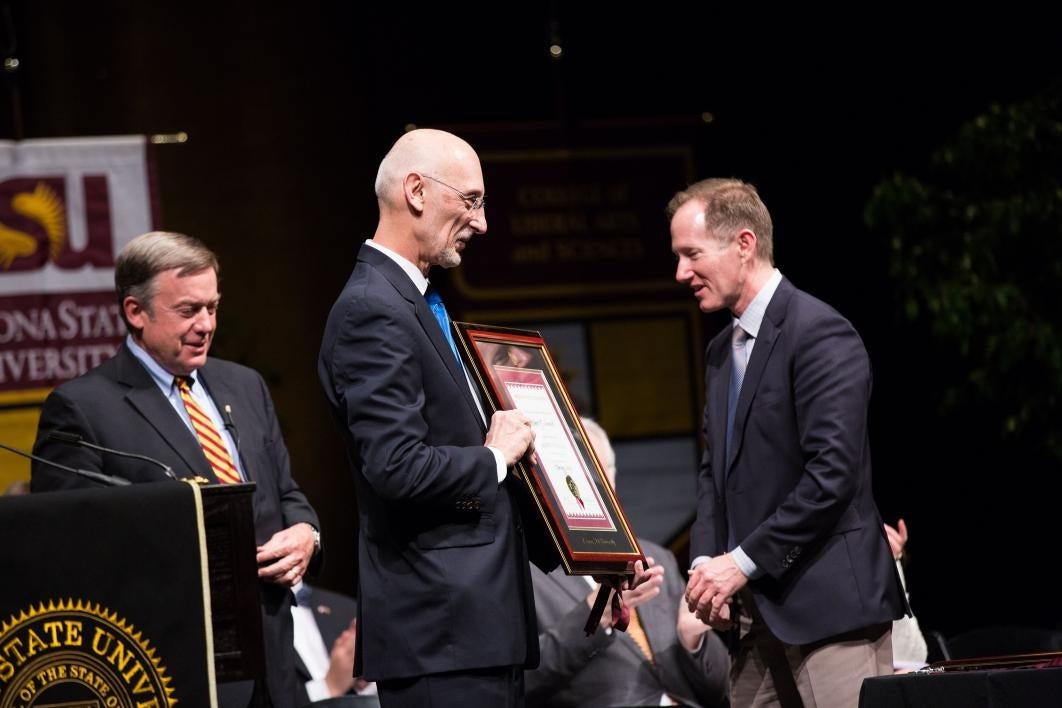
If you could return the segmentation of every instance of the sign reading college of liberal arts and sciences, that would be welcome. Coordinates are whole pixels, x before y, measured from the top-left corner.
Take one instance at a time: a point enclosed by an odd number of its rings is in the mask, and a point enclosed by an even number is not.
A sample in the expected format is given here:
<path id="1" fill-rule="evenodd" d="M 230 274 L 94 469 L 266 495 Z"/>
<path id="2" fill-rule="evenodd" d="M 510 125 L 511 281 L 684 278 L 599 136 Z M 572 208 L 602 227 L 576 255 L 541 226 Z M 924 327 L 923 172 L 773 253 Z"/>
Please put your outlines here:
<path id="1" fill-rule="evenodd" d="M 120 487 L 68 491 L 0 498 L 0 538 L 14 539 L 0 550 L 5 582 L 0 585 L 0 708 L 134 708 L 209 707 L 217 704 L 211 685 L 213 662 L 209 628 L 209 596 L 205 574 L 203 517 L 199 491 L 194 485 L 164 482 Z"/>
<path id="2" fill-rule="evenodd" d="M 489 237 L 463 254 L 464 266 L 451 274 L 459 294 L 470 303 L 518 301 L 537 302 L 553 297 L 570 300 L 602 293 L 613 299 L 619 294 L 669 293 L 675 291 L 673 258 L 666 244 L 660 247 L 661 233 L 668 234 L 664 207 L 675 191 L 690 183 L 690 155 L 688 149 L 660 147 L 599 150 L 556 150 L 482 154 L 484 169 L 488 173 Z"/>
<path id="3" fill-rule="evenodd" d="M 87 371 L 111 356 L 123 337 L 124 329 L 114 294 L 113 273 L 115 255 L 126 242 L 152 228 L 152 203 L 145 138 L 129 137 L 18 141 L 0 141 L 0 393 L 46 389 Z"/>

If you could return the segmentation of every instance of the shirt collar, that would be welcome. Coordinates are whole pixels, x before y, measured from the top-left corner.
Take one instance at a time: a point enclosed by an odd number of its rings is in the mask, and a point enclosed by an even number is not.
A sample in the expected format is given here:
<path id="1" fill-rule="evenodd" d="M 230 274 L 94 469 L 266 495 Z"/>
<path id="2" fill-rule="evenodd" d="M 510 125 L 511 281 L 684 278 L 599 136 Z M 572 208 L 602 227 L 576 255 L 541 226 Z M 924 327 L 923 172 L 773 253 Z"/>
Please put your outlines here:
<path id="1" fill-rule="evenodd" d="M 166 371 L 155 359 L 135 341 L 132 335 L 127 335 L 126 345 L 135 358 L 141 363 L 164 394 L 168 395 L 173 388 L 175 375 Z M 188 376 L 190 384 L 193 388 L 197 380 L 197 371 L 193 371 Z"/>
<path id="2" fill-rule="evenodd" d="M 771 276 L 749 304 L 740 317 L 734 319 L 733 324 L 739 326 L 753 338 L 757 338 L 759 329 L 766 312 L 767 307 L 782 279 L 782 275 L 778 269 L 774 268 Z"/>
<path id="3" fill-rule="evenodd" d="M 365 243 L 381 252 L 395 262 L 409 277 L 422 295 L 426 292 L 428 285 L 428 280 L 414 264 L 394 251 L 377 243 L 371 239 L 367 239 Z"/>

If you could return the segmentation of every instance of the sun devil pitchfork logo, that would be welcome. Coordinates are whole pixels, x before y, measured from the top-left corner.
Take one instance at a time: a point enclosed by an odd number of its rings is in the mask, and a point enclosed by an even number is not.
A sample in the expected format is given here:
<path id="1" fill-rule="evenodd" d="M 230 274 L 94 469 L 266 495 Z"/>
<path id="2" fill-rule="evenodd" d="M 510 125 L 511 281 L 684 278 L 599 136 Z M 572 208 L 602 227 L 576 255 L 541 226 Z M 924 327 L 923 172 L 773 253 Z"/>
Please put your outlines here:
<path id="1" fill-rule="evenodd" d="M 12 210 L 26 219 L 37 224 L 45 234 L 49 260 L 56 260 L 65 244 L 67 236 L 64 204 L 57 194 L 44 182 L 38 182 L 32 192 L 17 192 L 10 200 L 10 206 Z M 16 258 L 34 255 L 42 246 L 39 237 L 0 222 L 0 266 L 7 270 Z"/>
<path id="2" fill-rule="evenodd" d="M 62 177 L 17 177 L 0 182 L 0 273 L 41 269 L 48 261 L 65 270 L 79 269 L 87 264 L 104 267 L 113 265 L 113 243 L 107 177 L 102 175 L 86 175 L 80 178 L 85 207 L 83 215 L 68 214 L 66 179 Z M 83 248 L 74 251 L 70 242 L 70 218 L 82 218 L 87 238 Z"/>
<path id="3" fill-rule="evenodd" d="M 171 680 L 147 638 L 115 613 L 95 603 L 69 599 L 37 604 L 0 624 L 0 708 L 116 708 L 120 707 L 169 708 L 177 703 Z"/>

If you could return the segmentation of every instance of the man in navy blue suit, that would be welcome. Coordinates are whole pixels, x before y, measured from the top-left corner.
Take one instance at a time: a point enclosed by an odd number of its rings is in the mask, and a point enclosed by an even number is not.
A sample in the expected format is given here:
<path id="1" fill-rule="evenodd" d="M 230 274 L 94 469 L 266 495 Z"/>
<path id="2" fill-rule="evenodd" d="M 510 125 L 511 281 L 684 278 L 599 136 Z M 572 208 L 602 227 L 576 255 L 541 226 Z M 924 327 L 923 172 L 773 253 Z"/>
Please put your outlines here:
<path id="1" fill-rule="evenodd" d="M 697 516 L 691 535 L 692 568 L 686 594 L 690 608 L 714 629 L 740 628 L 740 640 L 731 675 L 731 698 L 735 706 L 772 705 L 856 706 L 862 678 L 891 673 L 890 624 L 906 607 L 872 492 L 867 416 L 871 385 L 870 363 L 864 345 L 851 324 L 828 305 L 795 288 L 774 266 L 771 216 L 753 186 L 734 179 L 709 179 L 678 193 L 669 203 L 672 249 L 678 259 L 676 279 L 691 288 L 702 312 L 729 310 L 734 322 L 710 342 L 706 354 L 705 450 L 699 476 Z"/>
<path id="2" fill-rule="evenodd" d="M 381 162 L 376 183 L 380 219 L 374 236 L 361 245 L 353 272 L 329 315 L 319 359 L 318 374 L 345 441 L 355 481 L 359 513 L 357 675 L 376 681 L 382 706 L 521 705 L 523 668 L 538 664 L 538 647 L 528 557 L 550 570 L 557 561 L 537 518 L 520 512 L 522 489 L 506 471 L 530 449 L 533 437 L 530 420 L 520 411 L 498 411 L 488 418 L 455 351 L 445 310 L 429 286 L 430 267 L 455 268 L 472 238 L 486 232 L 484 181 L 478 157 L 466 141 L 440 130 L 413 130 L 400 138 Z"/>

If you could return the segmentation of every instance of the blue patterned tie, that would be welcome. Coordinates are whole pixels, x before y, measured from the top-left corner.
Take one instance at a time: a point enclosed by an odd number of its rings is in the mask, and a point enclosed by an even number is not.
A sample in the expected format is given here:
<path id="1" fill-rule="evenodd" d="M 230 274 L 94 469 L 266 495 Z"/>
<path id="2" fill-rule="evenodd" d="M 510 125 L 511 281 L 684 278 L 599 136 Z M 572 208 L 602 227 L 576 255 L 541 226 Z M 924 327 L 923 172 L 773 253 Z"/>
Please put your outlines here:
<path id="1" fill-rule="evenodd" d="M 730 461 L 731 446 L 735 416 L 742 383 L 746 368 L 748 356 L 746 347 L 749 334 L 735 323 L 732 334 L 731 371 L 731 376 L 728 401 L 726 437 L 726 461 Z"/>
<path id="2" fill-rule="evenodd" d="M 425 298 L 433 314 L 438 322 L 447 341 L 457 361 L 459 366 L 463 369 L 454 338 L 453 337 L 450 319 L 439 293 L 430 284 L 425 294 Z"/>
<path id="3" fill-rule="evenodd" d="M 297 589 L 293 589 L 296 605 L 302 607 L 310 607 L 310 600 L 312 593 L 310 587 L 303 582 L 300 582 Z"/>

